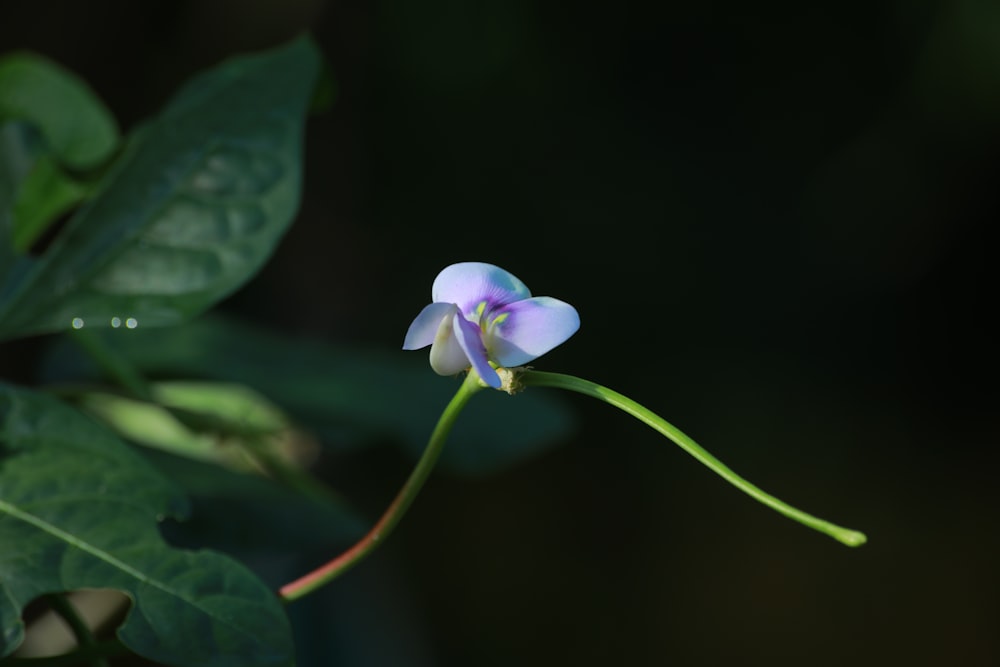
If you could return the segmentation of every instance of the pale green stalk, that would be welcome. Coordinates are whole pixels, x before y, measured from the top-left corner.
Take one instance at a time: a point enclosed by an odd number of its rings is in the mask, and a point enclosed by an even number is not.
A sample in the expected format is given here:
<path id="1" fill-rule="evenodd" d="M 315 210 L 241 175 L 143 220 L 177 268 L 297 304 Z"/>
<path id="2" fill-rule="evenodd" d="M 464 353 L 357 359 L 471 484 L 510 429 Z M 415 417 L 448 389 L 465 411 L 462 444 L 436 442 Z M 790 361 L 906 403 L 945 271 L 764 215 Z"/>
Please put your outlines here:
<path id="1" fill-rule="evenodd" d="M 827 535 L 848 546 L 857 547 L 868 541 L 863 533 L 836 525 L 795 508 L 765 492 L 738 475 L 680 430 L 650 410 L 624 395 L 592 382 L 568 375 L 530 370 L 525 369 L 517 373 L 515 382 L 523 386 L 544 386 L 570 390 L 601 400 L 625 412 L 646 424 L 672 441 L 704 465 L 734 486 L 758 501 L 791 519 Z"/>
<path id="2" fill-rule="evenodd" d="M 148 401 L 153 400 L 152 392 L 147 382 L 135 367 L 111 345 L 96 331 L 87 328 L 70 330 L 71 337 L 109 377 L 131 392 L 137 398 Z"/>
<path id="3" fill-rule="evenodd" d="M 863 545 L 867 539 L 863 533 L 838 526 L 797 509 L 763 491 L 739 476 L 681 431 L 642 405 L 606 387 L 573 376 L 519 369 L 498 369 L 503 383 L 502 389 L 514 393 L 526 386 L 545 386 L 570 390 L 599 399 L 633 416 L 668 438 L 721 477 L 753 498 L 786 516 L 852 547 Z M 318 569 L 282 587 L 278 593 L 284 601 L 290 602 L 309 594 L 333 580 L 371 553 L 393 530 L 416 497 L 433 468 L 456 419 L 472 395 L 485 386 L 477 375 L 471 370 L 465 380 L 442 414 L 419 461 L 397 496 L 371 530 L 357 543 Z"/>

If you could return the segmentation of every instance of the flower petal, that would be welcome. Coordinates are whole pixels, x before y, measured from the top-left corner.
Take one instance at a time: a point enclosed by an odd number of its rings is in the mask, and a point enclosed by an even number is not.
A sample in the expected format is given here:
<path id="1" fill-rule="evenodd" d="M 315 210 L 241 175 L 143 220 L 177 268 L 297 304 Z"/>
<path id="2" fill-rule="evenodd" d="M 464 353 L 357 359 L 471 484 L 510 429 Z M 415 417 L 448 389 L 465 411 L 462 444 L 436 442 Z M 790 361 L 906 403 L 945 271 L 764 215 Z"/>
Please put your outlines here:
<path id="1" fill-rule="evenodd" d="M 497 388 L 501 387 L 501 381 L 496 371 L 489 363 L 486 348 L 482 340 L 481 330 L 479 325 L 465 319 L 460 315 L 456 315 L 454 322 L 454 330 L 457 338 L 473 368 L 483 380 L 492 387 Z"/>
<path id="2" fill-rule="evenodd" d="M 578 330 L 580 321 L 577 311 L 569 304 L 550 297 L 537 297 L 515 302 L 495 311 L 492 322 L 488 325 L 486 339 L 490 357 L 498 364 L 505 367 L 522 365 L 551 350 L 566 340 Z"/>
<path id="3" fill-rule="evenodd" d="M 442 320 L 455 313 L 457 309 L 453 303 L 433 303 L 424 307 L 411 324 L 406 334 L 402 350 L 415 350 L 431 345 L 434 341 Z"/>
<path id="4" fill-rule="evenodd" d="M 472 316 L 479 305 L 485 301 L 488 309 L 497 307 L 530 297 L 531 293 L 520 280 L 508 272 L 494 265 L 480 262 L 464 262 L 451 265 L 442 270 L 436 278 L 432 287 L 432 301 L 456 303 L 467 316 Z"/>
<path id="5" fill-rule="evenodd" d="M 459 320 L 464 321 L 453 304 L 448 304 L 451 308 L 453 313 L 452 317 L 446 317 L 441 321 L 430 350 L 430 365 L 435 372 L 440 375 L 454 375 L 470 367 L 470 362 L 464 349 L 454 334 L 455 322 Z"/>

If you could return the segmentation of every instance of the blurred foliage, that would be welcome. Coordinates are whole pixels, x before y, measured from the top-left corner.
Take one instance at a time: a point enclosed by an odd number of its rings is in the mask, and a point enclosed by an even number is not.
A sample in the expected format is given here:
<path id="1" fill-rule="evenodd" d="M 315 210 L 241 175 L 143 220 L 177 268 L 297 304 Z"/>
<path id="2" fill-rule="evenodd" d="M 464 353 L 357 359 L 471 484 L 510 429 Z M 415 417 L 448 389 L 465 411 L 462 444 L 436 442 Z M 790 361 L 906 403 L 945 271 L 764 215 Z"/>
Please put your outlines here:
<path id="1" fill-rule="evenodd" d="M 94 184 L 86 175 L 106 163 L 118 146 L 120 140 L 116 123 L 111 113 L 79 77 L 38 54 L 25 52 L 5 55 L 0 60 L 0 135 L 4 153 L 0 167 L 0 201 L 11 216 L 10 227 L 4 234 L 16 250 L 22 252 L 29 248 L 55 220 L 79 203 L 92 191 Z M 3 201 L 8 197 L 12 204 Z"/>
<path id="2" fill-rule="evenodd" d="M 37 259 L 26 254 L 27 246 L 67 207 L 83 197 L 55 167 L 55 160 L 74 168 L 94 167 L 109 157 L 119 138 L 110 116 L 78 79 L 42 58 L 21 54 L 0 60 L 0 110 L 4 155 L 0 162 L 0 329 L 7 338 L 97 326 L 133 330 L 138 324 L 173 323 L 207 308 L 250 278 L 268 257 L 298 208 L 301 133 L 317 70 L 318 53 L 312 41 L 300 39 L 269 52 L 233 59 L 193 79 L 157 118 L 129 135 L 126 148 L 93 194 L 93 200 L 76 212 Z M 0 391 L 0 580 L 4 585 L 0 658 L 12 654 L 25 636 L 24 611 L 39 598 L 87 588 L 112 588 L 128 594 L 134 608 L 116 632 L 117 639 L 134 653 L 160 663 L 179 665 L 292 665 L 294 649 L 288 619 L 276 595 L 244 565 L 215 551 L 169 548 L 157 529 L 161 520 L 186 516 L 186 500 L 175 487 L 107 430 L 57 399 L 7 384 Z M 264 401 L 239 388 L 171 384 L 148 390 L 142 378 L 97 343 L 90 331 L 77 333 L 86 350 L 114 368 L 128 389 L 199 422 L 197 427 L 243 438 L 252 459 L 292 489 L 307 480 L 269 444 L 285 426 L 275 410 L 264 420 Z M 87 406 L 133 439 L 221 463 L 231 460 L 211 458 L 213 439 L 199 439 L 164 411 L 151 418 L 155 405 L 90 392 Z M 290 511 L 328 523 L 337 538 L 357 533 L 358 524 L 327 494 L 299 487 L 303 497 L 326 502 L 302 512 L 303 498 L 288 500 L 279 489 L 216 473 L 221 497 L 246 496 L 251 487 L 268 510 L 260 518 L 285 522 Z M 94 640 L 67 604 L 60 607 L 85 651 Z"/>
<path id="3" fill-rule="evenodd" d="M 106 344 L 149 378 L 198 378 L 240 383 L 266 396 L 288 413 L 298 425 L 320 436 L 325 445 L 338 451 L 391 441 L 402 445 L 413 458 L 419 456 L 439 414 L 458 385 L 430 373 L 425 356 L 304 339 L 229 319 L 206 316 L 179 327 L 110 330 L 100 333 Z M 572 427 L 570 412 L 558 398 L 543 391 L 531 391 L 513 398 L 497 392 L 483 392 L 472 401 L 455 427 L 439 462 L 443 469 L 468 474 L 481 474 L 505 469 L 556 444 Z M 95 381 L 101 379 L 101 368 L 67 340 L 55 346 L 43 365 L 41 380 L 46 383 Z"/>
<path id="4" fill-rule="evenodd" d="M 153 325 L 174 324 L 205 309 L 240 286 L 261 267 L 294 217 L 299 202 L 303 113 L 312 95 L 318 66 L 316 49 L 304 39 L 283 50 L 230 61 L 190 81 L 158 116 L 131 135 L 125 150 L 99 186 L 94 199 L 73 216 L 40 258 L 23 257 L 0 296 L 0 337 L 8 338 L 69 329 L 71 322 L 109 327 L 116 320 Z M 47 117 L 32 120 L 44 129 Z M 61 99 L 60 105 L 73 105 L 74 99 Z M 71 129 L 89 134 L 86 126 Z"/>

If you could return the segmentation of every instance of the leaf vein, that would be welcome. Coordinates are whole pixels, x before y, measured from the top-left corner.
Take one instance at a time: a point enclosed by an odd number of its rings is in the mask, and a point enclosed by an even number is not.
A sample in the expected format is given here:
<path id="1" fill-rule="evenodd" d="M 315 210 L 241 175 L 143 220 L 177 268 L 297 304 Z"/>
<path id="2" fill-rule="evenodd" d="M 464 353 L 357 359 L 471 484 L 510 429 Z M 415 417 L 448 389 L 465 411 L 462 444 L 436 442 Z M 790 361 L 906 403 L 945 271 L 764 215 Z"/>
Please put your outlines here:
<path id="1" fill-rule="evenodd" d="M 143 583 L 152 585 L 168 593 L 173 593 L 163 583 L 150 578 L 126 563 L 103 550 L 82 540 L 52 524 L 5 501 L 0 500 L 0 509 L 15 518 L 30 524 L 71 545 L 117 568 Z"/>

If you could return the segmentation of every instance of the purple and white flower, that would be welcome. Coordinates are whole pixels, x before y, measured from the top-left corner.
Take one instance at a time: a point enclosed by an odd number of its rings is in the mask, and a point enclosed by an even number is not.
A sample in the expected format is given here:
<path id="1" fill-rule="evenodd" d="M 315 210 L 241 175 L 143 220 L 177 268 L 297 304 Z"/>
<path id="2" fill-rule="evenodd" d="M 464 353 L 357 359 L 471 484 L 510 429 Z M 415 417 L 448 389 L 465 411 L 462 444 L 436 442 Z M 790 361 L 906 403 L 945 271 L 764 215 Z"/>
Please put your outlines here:
<path id="1" fill-rule="evenodd" d="M 440 272 L 432 286 L 432 303 L 426 306 L 411 324 L 404 339 L 403 350 L 416 350 L 430 345 L 430 365 L 439 375 L 453 375 L 471 367 L 490 387 L 499 388 L 502 381 L 491 363 L 501 367 L 520 366 L 546 353 L 566 340 L 578 330 L 580 322 L 578 313 L 571 305 L 550 297 L 532 297 L 528 288 L 515 276 L 494 265 L 478 262 L 464 262 L 449 266 Z"/>

